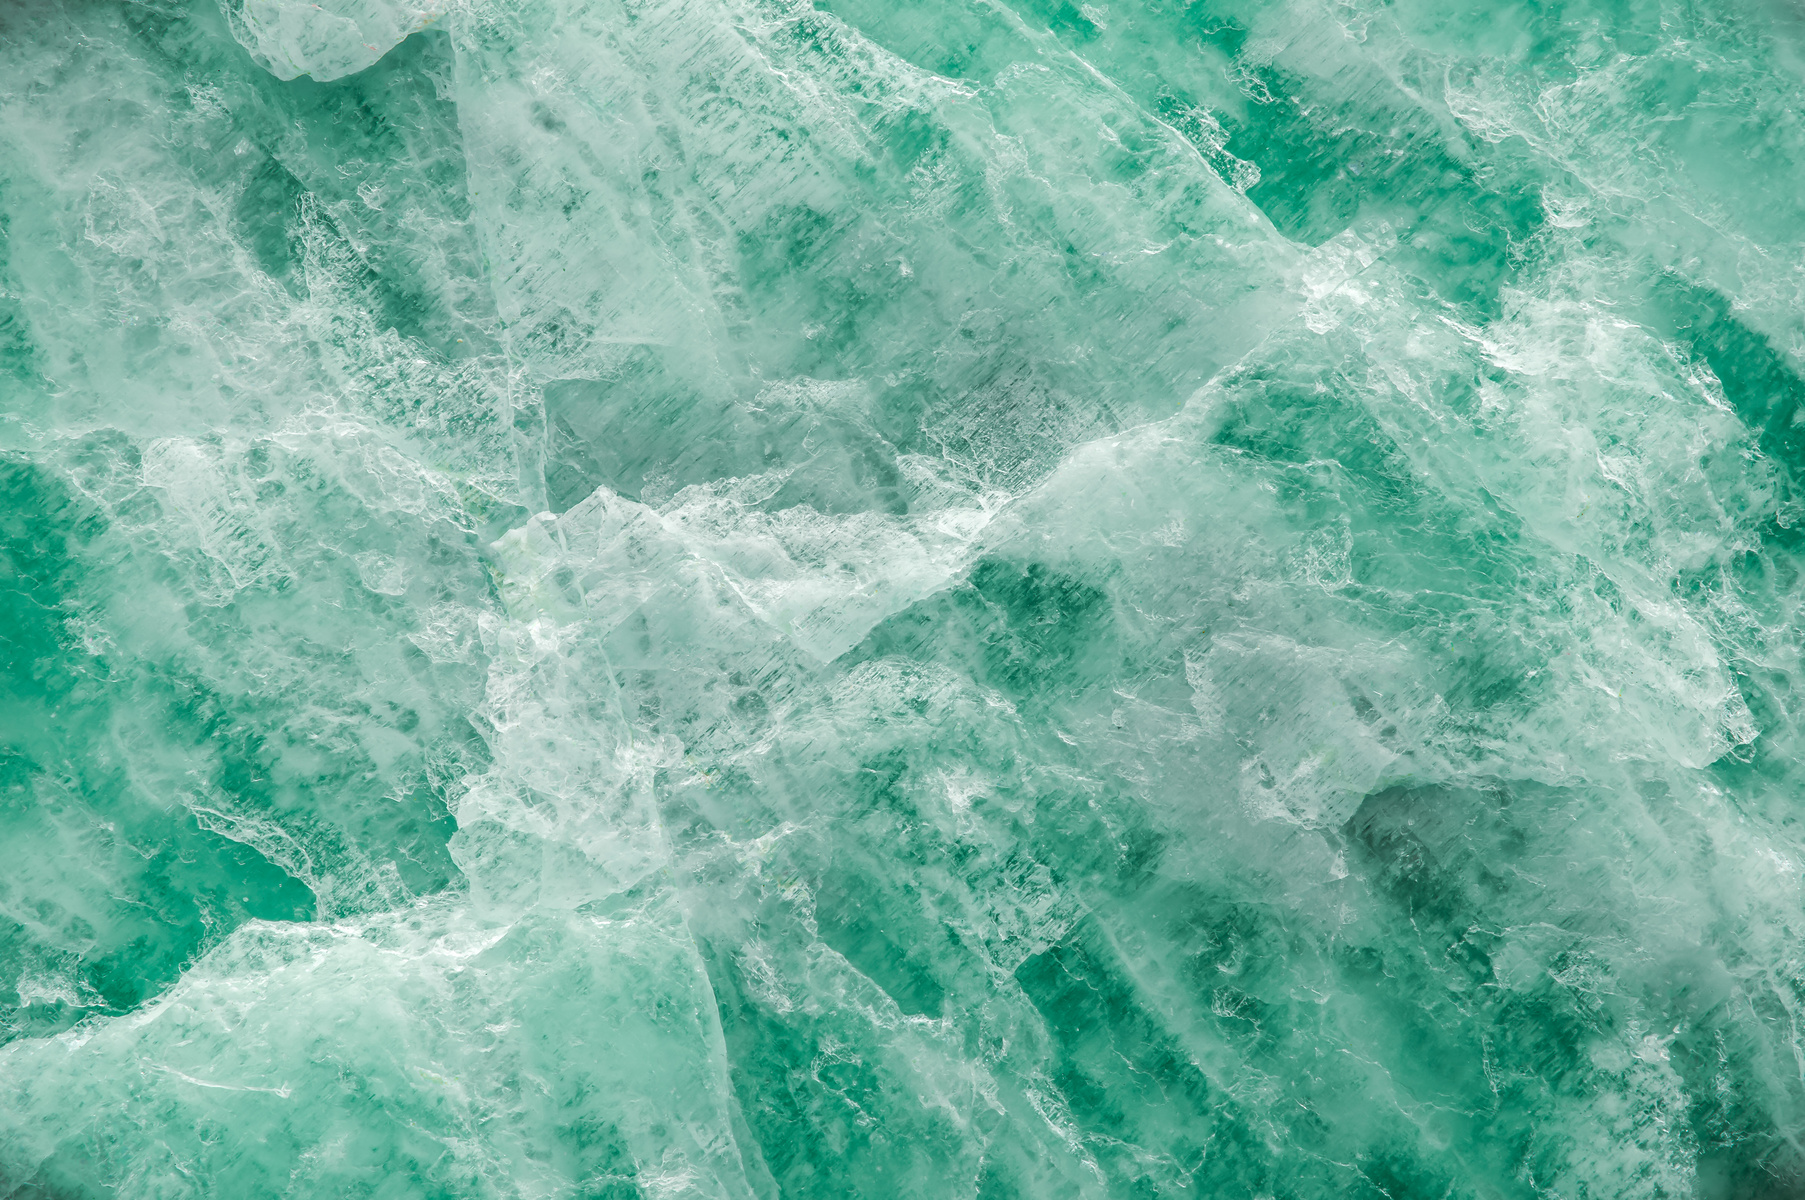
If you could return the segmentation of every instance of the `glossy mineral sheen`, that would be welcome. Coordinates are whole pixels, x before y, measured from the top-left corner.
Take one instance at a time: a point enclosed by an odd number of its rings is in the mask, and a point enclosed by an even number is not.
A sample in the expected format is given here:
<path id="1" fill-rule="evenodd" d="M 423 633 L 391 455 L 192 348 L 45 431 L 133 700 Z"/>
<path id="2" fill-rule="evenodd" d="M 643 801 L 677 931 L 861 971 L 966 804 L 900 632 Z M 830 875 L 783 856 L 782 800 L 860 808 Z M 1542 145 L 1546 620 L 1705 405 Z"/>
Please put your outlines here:
<path id="1" fill-rule="evenodd" d="M 1788 1200 L 1805 1194 L 1805 675 L 1798 618 L 1805 533 L 1805 15 L 1781 0 L 1453 4 L 1424 0 L 4 0 L 0 36 L 0 1197 L 19 1200 L 701 1200 Z"/>

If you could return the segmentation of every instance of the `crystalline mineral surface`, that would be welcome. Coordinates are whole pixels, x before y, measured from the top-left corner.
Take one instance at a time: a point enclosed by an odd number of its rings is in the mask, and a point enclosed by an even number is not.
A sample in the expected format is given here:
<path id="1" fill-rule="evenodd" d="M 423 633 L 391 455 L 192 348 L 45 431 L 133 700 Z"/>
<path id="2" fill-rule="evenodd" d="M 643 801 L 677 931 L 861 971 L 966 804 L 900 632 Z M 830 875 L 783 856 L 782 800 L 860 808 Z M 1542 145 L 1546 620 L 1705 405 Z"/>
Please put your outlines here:
<path id="1" fill-rule="evenodd" d="M 813 0 L 9 0 L 0 11 L 0 1198 L 1242 1198 L 1276 1200 L 1773 1200 L 1805 1194 L 1805 810 L 1799 609 L 1805 522 L 1805 22 L 1778 0 L 1460 6 L 1421 0 Z"/>

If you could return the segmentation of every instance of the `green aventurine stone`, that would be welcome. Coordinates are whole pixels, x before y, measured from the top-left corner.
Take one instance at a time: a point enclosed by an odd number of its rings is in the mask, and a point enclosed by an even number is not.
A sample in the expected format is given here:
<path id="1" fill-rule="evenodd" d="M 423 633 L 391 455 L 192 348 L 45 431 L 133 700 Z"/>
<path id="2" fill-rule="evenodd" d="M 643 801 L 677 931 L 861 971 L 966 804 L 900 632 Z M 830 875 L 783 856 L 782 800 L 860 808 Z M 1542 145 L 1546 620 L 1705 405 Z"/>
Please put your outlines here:
<path id="1" fill-rule="evenodd" d="M 0 7 L 0 1200 L 340 1198 L 1767 1200 L 1805 1195 L 1805 832 L 1799 612 L 1805 541 L 1805 26 L 1766 0 L 1467 7 L 1403 0 L 964 4 L 925 0 L 20 0 Z"/>

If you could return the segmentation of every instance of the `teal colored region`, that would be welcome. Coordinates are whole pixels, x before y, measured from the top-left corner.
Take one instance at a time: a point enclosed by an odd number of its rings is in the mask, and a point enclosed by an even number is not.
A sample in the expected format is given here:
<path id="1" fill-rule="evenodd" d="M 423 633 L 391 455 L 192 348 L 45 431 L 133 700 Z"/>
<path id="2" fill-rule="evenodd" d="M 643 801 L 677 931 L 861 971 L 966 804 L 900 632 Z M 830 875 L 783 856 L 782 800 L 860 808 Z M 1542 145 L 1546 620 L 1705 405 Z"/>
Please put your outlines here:
<path id="1" fill-rule="evenodd" d="M 1805 17 L 1780 0 L 1466 6 L 1383 0 L 13 0 L 0 6 L 0 1200 L 1790 1200 L 1805 1194 L 1805 636 Z"/>

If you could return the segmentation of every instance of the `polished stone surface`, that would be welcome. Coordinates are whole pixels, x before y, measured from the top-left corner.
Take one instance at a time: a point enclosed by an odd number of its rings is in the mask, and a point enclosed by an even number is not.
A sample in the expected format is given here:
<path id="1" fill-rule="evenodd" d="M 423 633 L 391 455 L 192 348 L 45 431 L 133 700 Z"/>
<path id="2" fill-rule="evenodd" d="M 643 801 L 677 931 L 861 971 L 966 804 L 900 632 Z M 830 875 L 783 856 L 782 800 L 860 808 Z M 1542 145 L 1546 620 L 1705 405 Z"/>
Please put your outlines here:
<path id="1" fill-rule="evenodd" d="M 1418 0 L 912 0 L 10 0 L 0 8 L 0 1198 L 307 1197 L 1435 1200 L 1773 1200 L 1805 1194 L 1805 843 L 1798 613 L 1805 516 L 1805 21 L 1779 0 L 1461 6 Z"/>

